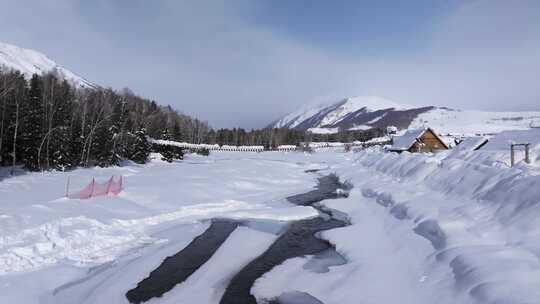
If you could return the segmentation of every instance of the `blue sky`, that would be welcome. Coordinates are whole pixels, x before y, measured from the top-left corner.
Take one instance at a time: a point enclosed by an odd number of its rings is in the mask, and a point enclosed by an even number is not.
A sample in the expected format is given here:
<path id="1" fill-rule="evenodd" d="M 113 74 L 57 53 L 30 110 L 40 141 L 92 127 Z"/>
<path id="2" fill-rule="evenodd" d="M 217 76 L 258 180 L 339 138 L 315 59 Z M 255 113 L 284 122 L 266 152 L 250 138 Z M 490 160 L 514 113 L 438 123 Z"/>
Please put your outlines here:
<path id="1" fill-rule="evenodd" d="M 473 0 L 463 1 L 441 0 L 390 1 L 246 0 L 229 1 L 165 0 L 98 0 L 94 1 L 72 0 L 6 0 L 0 13 L 0 41 L 38 50 L 75 72 L 99 84 L 119 89 L 127 86 L 137 93 L 209 121 L 215 127 L 261 127 L 282 115 L 310 102 L 326 102 L 349 96 L 362 95 L 376 95 L 399 102 L 421 105 L 440 105 L 459 108 L 491 110 L 540 110 L 540 94 L 537 77 L 540 66 L 540 1 Z"/>
<path id="2" fill-rule="evenodd" d="M 349 54 L 369 54 L 413 52 L 425 46 L 429 35 L 431 25 L 440 17 L 450 13 L 458 7 L 456 1 L 427 0 L 405 1 L 356 1 L 352 0 L 342 1 L 318 1 L 300 0 L 294 1 L 278 0 L 260 2 L 260 7 L 253 15 L 248 17 L 254 24 L 267 27 L 313 46 Z"/>

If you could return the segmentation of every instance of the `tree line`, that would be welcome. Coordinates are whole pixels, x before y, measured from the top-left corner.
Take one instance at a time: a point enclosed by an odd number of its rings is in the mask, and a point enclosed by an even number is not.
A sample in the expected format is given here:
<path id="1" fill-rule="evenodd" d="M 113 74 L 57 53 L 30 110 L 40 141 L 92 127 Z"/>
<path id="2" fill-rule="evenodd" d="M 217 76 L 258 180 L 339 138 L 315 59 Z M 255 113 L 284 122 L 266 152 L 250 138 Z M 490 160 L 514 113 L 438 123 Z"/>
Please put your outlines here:
<path id="1" fill-rule="evenodd" d="M 263 146 L 267 149 L 274 149 L 281 145 L 298 145 L 303 142 L 342 142 L 365 141 L 377 137 L 384 136 L 383 129 L 355 130 L 343 130 L 333 134 L 314 134 L 310 132 L 299 130 L 284 128 L 274 128 L 260 129 L 247 131 L 241 128 L 234 128 L 232 129 L 220 129 L 216 130 L 210 129 L 206 136 L 205 143 L 213 144 L 238 146 L 247 145 L 256 145 Z"/>
<path id="2" fill-rule="evenodd" d="M 28 80 L 19 72 L 0 68 L 0 166 L 12 166 L 21 165 L 30 170 L 65 170 L 78 166 L 108 166 L 117 164 L 122 160 L 130 160 L 140 163 L 145 163 L 152 148 L 146 137 L 162 138 L 165 129 L 172 140 L 202 143 L 210 129 L 207 123 L 180 113 L 168 106 L 158 106 L 156 102 L 137 96 L 127 89 L 119 92 L 104 88 L 90 89 L 78 88 L 53 73 L 34 75 Z"/>
<path id="3" fill-rule="evenodd" d="M 303 142 L 350 142 L 356 140 L 364 141 L 382 135 L 382 130 L 376 129 L 361 131 L 346 131 L 333 134 L 314 134 L 298 130 L 282 128 L 276 129 L 261 129 L 247 131 L 241 128 L 214 130 L 205 122 L 180 113 L 169 106 L 160 106 L 154 101 L 137 96 L 128 89 L 117 91 L 106 88 L 85 89 L 76 87 L 54 73 L 48 73 L 40 76 L 36 74 L 27 80 L 21 72 L 0 68 L 0 166 L 12 166 L 21 165 L 30 170 L 68 170 L 74 167 L 109 166 L 118 164 L 123 160 L 130 160 L 139 163 L 145 163 L 151 151 L 160 152 L 166 160 L 181 159 L 184 152 L 177 149 L 170 150 L 149 143 L 147 137 L 183 142 L 241 146 L 246 145 L 256 145 L 263 146 L 267 149 L 273 149 L 280 145 L 297 145 Z"/>

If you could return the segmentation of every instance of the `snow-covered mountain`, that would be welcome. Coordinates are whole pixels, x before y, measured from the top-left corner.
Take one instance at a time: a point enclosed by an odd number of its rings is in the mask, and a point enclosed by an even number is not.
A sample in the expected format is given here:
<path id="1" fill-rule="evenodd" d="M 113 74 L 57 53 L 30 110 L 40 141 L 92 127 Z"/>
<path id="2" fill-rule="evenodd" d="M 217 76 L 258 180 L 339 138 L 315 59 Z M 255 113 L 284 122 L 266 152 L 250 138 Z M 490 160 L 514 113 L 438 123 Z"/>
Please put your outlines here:
<path id="1" fill-rule="evenodd" d="M 402 104 L 374 96 L 360 96 L 344 99 L 332 104 L 306 107 L 292 113 L 269 125 L 269 127 L 282 128 L 290 128 L 300 130 L 308 130 L 314 133 L 334 133 L 340 130 L 360 130 L 374 128 L 384 128 L 390 125 L 396 126 L 400 129 L 415 128 L 430 126 L 442 133 L 481 134 L 497 133 L 505 130 L 528 129 L 531 125 L 540 125 L 540 112 L 491 112 L 460 110 L 430 106 L 421 107 Z"/>
<path id="2" fill-rule="evenodd" d="M 40 75 L 49 72 L 54 71 L 61 77 L 67 80 L 74 85 L 85 88 L 92 88 L 97 86 L 82 77 L 59 65 L 42 53 L 32 50 L 23 48 L 6 43 L 0 42 L 0 66 L 19 71 L 29 78 L 35 73 Z"/>
<path id="3" fill-rule="evenodd" d="M 270 127 L 279 127 L 292 128 L 300 130 L 310 130 L 315 132 L 326 133 L 339 129 L 367 129 L 375 127 L 384 127 L 391 124 L 402 128 L 406 128 L 418 114 L 431 110 L 434 107 L 415 107 L 396 103 L 379 97 L 371 96 L 362 96 L 344 99 L 329 105 L 322 105 L 309 108 L 304 108 L 290 114 L 270 125 Z"/>

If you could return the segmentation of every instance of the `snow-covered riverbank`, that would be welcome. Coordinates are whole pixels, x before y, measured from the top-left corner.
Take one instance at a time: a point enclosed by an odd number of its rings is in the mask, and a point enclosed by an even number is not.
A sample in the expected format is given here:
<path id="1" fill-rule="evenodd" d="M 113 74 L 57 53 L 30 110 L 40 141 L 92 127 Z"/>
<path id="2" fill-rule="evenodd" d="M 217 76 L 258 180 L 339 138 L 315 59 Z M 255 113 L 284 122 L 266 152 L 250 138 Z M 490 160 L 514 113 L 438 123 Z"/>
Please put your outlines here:
<path id="1" fill-rule="evenodd" d="M 353 225 L 324 232 L 323 237 L 333 243 L 337 250 L 350 261 L 323 274 L 310 272 L 303 267 L 312 257 L 292 259 L 273 270 L 258 281 L 253 290 L 259 297 L 269 298 L 285 292 L 300 291 L 309 293 L 326 303 L 540 303 L 540 293 L 537 287 L 540 282 L 540 221 L 540 178 L 535 167 L 520 166 L 516 169 L 483 165 L 454 158 L 446 158 L 447 154 L 431 155 L 395 154 L 372 151 L 346 155 L 349 165 L 337 165 L 335 170 L 341 177 L 350 181 L 355 185 L 347 200 L 325 202 L 328 207 L 348 214 Z"/>
<path id="2" fill-rule="evenodd" d="M 259 220 L 267 223 L 288 221 L 316 217 L 315 208 L 291 205 L 284 198 L 307 191 L 316 184 L 316 176 L 305 172 L 310 169 L 322 169 L 321 173 L 335 173 L 354 185 L 348 198 L 322 202 L 328 207 L 348 216 L 353 225 L 321 233 L 347 260 L 346 264 L 316 271 L 310 266 L 317 263 L 317 257 L 294 258 L 275 268 L 257 281 L 252 291 L 257 297 L 269 299 L 290 292 L 306 292 L 325 303 L 536 303 L 540 297 L 537 286 L 540 281 L 540 221 L 540 177 L 535 169 L 522 166 L 514 169 L 483 165 L 466 158 L 404 154 L 400 155 L 371 151 L 344 154 L 330 151 L 309 155 L 298 153 L 214 153 L 209 157 L 189 156 L 186 161 L 170 164 L 156 160 L 145 166 L 132 165 L 103 169 L 82 169 L 69 173 L 29 174 L 1 180 L 0 188 L 0 303 L 126 303 L 125 294 L 161 263 L 164 258 L 177 252 L 208 227 L 208 219 L 216 217 Z M 234 273 L 268 248 L 276 236 L 262 225 L 258 227 L 243 227 L 233 233 L 211 259 L 183 283 L 153 302 L 174 302 L 181 298 L 216 304 Z M 70 200 L 63 198 L 67 176 L 71 176 L 73 189 L 83 185 L 94 175 L 103 180 L 113 174 L 124 175 L 126 188 L 119 197 L 104 197 L 87 200 Z"/>

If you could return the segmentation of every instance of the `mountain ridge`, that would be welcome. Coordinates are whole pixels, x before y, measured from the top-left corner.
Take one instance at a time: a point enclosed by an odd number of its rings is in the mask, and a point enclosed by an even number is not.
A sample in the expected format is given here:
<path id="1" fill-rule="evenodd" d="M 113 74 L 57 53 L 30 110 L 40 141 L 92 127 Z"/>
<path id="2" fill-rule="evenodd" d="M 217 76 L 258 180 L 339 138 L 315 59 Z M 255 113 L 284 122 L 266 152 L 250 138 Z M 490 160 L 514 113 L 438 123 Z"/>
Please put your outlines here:
<path id="1" fill-rule="evenodd" d="M 376 96 L 358 96 L 341 99 L 336 102 L 325 105 L 319 105 L 311 107 L 303 107 L 275 121 L 267 127 L 272 128 L 287 128 L 323 134 L 334 133 L 343 130 L 365 130 L 373 128 L 383 129 L 389 126 L 394 126 L 399 129 L 420 128 L 427 125 L 437 128 L 441 132 L 467 134 L 484 134 L 497 133 L 501 131 L 519 129 L 526 129 L 533 125 L 540 125 L 540 111 L 514 112 L 497 112 L 462 110 L 432 106 L 416 106 L 401 104 Z"/>
<path id="2" fill-rule="evenodd" d="M 5 67 L 9 69 L 16 70 L 20 72 L 28 79 L 34 74 L 42 75 L 50 72 L 55 73 L 62 78 L 74 85 L 81 88 L 95 88 L 99 86 L 87 80 L 83 77 L 65 68 L 54 61 L 44 54 L 35 50 L 23 48 L 18 46 L 2 42 L 0 42 L 0 67 Z"/>
<path id="3" fill-rule="evenodd" d="M 386 116 L 395 117 L 391 120 L 404 128 L 412 121 L 410 113 L 412 109 L 414 113 L 426 111 L 433 107 L 415 107 L 396 103 L 392 101 L 376 96 L 356 96 L 358 97 L 343 98 L 337 102 L 325 105 L 320 105 L 309 108 L 303 108 L 297 111 L 291 113 L 271 123 L 268 127 L 281 127 L 301 130 L 337 128 L 342 129 L 366 129 L 374 127 L 385 127 L 384 122 L 388 120 Z"/>

